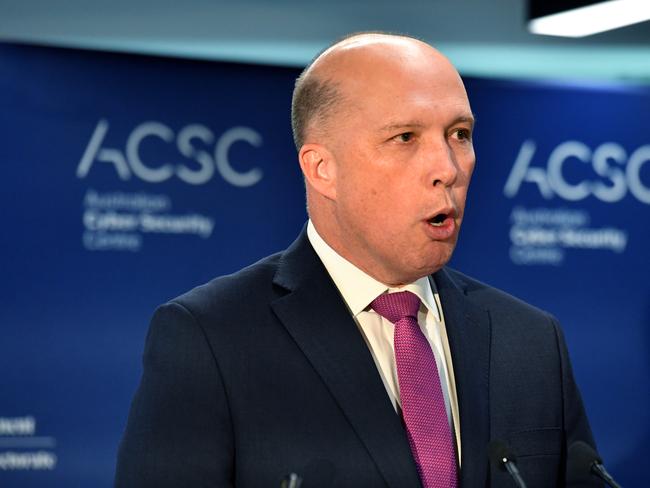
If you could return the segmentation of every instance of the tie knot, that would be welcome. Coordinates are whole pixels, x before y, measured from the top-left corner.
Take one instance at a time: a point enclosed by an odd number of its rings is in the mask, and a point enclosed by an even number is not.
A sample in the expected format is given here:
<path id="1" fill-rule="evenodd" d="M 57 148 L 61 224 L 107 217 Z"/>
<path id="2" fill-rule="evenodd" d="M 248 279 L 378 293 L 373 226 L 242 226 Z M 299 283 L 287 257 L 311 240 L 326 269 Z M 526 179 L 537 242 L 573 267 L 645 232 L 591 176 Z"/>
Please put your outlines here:
<path id="1" fill-rule="evenodd" d="M 417 321 L 417 316 L 420 306 L 420 300 L 414 293 L 407 291 L 384 294 L 377 297 L 371 304 L 373 310 L 394 324 L 401 319 L 407 317 L 414 317 Z"/>

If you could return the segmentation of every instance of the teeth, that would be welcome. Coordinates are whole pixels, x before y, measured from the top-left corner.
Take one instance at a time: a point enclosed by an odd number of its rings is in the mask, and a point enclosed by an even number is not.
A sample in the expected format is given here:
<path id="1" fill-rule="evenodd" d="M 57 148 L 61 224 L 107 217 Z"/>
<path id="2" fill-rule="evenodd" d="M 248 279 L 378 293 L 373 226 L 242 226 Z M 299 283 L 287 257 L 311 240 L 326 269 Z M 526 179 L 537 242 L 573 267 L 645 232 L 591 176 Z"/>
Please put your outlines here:
<path id="1" fill-rule="evenodd" d="M 444 214 L 438 214 L 428 222 L 434 226 L 441 226 L 443 225 L 445 220 L 446 220 L 446 215 Z"/>

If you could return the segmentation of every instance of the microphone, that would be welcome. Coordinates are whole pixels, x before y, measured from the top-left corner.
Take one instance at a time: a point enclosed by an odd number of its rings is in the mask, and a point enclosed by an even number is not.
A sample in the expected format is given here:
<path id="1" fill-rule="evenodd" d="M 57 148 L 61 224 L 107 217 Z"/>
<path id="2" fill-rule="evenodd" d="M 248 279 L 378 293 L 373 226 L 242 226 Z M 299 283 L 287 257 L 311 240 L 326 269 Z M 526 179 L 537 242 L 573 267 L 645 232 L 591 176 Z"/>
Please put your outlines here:
<path id="1" fill-rule="evenodd" d="M 491 463 L 499 469 L 508 471 L 508 472 L 515 482 L 518 488 L 527 488 L 525 483 L 519 472 L 515 463 L 515 459 L 514 455 L 503 441 L 497 440 L 492 440 L 488 446 L 488 453 Z"/>
<path id="2" fill-rule="evenodd" d="M 622 488 L 612 477 L 606 470 L 601 459 L 597 453 L 590 445 L 583 441 L 577 441 L 572 443 L 568 450 L 567 469 L 567 477 L 570 479 L 575 478 L 582 479 L 587 478 L 591 475 L 595 475 L 613 488 Z"/>
<path id="3" fill-rule="evenodd" d="M 295 473 L 292 472 L 284 477 L 281 483 L 281 488 L 300 488 L 302 483 L 302 478 Z"/>

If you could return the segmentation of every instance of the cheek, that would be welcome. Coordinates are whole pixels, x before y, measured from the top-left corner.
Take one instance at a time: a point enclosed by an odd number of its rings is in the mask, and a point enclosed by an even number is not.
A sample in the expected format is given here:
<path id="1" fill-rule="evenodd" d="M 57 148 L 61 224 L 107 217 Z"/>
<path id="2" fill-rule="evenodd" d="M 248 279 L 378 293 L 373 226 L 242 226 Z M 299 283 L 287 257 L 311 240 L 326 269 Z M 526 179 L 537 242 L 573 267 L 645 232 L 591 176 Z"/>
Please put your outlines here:
<path id="1" fill-rule="evenodd" d="M 456 199 L 456 203 L 462 207 L 464 206 L 471 178 L 474 168 L 474 159 L 461 164 L 459 175 L 453 190 L 454 195 Z"/>
<path id="2" fill-rule="evenodd" d="M 461 164 L 461 171 L 468 184 L 470 180 L 474 170 L 476 161 L 474 152 L 473 147 L 464 157 Z"/>
<path id="3" fill-rule="evenodd" d="M 364 232 L 374 234 L 380 231 L 386 238 L 394 232 L 399 232 L 399 221 L 412 212 L 413 196 L 412 185 L 407 183 L 406 179 L 395 173 L 393 165 L 382 159 L 378 154 L 358 149 L 356 158 L 346 160 L 339 175 L 338 188 L 338 203 L 340 210 L 344 212 L 346 220 L 350 223 L 354 222 L 355 227 Z"/>
<path id="4" fill-rule="evenodd" d="M 357 174 L 347 173 L 339 182 L 337 186 L 337 204 L 339 217 L 342 224 L 350 230 L 355 229 L 355 232 L 366 233 L 370 227 L 376 223 L 379 212 L 377 208 L 377 202 L 381 200 L 381 194 L 377 188 L 361 175 Z"/>
<path id="5" fill-rule="evenodd" d="M 387 198 L 382 178 L 380 178 L 377 172 L 369 168 L 362 170 L 362 165 L 357 165 L 358 170 L 347 171 L 342 177 L 339 186 L 342 196 L 347 201 L 346 205 L 352 210 L 356 210 L 360 212 L 372 212 L 378 205 L 383 200 Z"/>
<path id="6" fill-rule="evenodd" d="M 466 204 L 467 192 L 468 188 L 465 184 L 464 186 L 454 188 L 452 192 L 454 201 L 460 213 L 460 217 L 463 217 Z"/>

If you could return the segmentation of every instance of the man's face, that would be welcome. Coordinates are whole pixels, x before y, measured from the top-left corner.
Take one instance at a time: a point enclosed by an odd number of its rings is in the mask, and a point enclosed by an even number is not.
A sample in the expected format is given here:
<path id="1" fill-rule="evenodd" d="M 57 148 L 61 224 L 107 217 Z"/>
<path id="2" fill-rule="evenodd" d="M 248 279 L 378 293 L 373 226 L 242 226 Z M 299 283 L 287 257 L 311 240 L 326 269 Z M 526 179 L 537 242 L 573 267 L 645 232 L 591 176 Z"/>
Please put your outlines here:
<path id="1" fill-rule="evenodd" d="M 475 162 L 472 140 L 473 119 L 465 90 L 457 73 L 447 61 L 432 51 L 418 47 L 398 53 L 378 51 L 377 56 L 361 57 L 342 66 L 343 80 L 340 86 L 347 104 L 332 121 L 329 148 L 334 158 L 336 169 L 334 211 L 338 236 L 333 243 L 338 252 L 359 267 L 379 280 L 392 285 L 404 284 L 436 271 L 449 260 L 455 246 L 465 207 L 466 194 Z"/>

